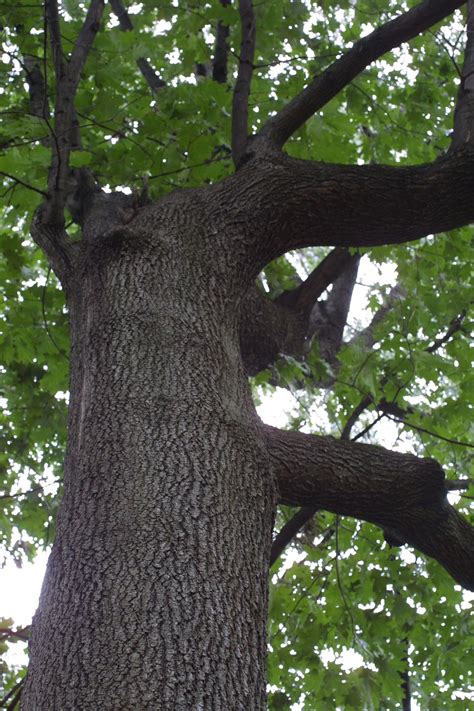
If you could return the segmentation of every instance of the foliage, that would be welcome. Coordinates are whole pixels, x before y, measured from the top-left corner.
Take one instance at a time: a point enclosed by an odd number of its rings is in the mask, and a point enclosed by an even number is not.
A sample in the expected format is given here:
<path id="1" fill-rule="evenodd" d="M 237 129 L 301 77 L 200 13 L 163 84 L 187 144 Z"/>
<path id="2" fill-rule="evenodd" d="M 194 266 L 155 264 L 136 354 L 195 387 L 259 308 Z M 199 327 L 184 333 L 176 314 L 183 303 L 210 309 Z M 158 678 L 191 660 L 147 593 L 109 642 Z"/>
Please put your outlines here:
<path id="1" fill-rule="evenodd" d="M 377 528 L 319 513 L 272 569 L 269 676 L 271 708 L 320 708 L 365 709 L 401 707 L 401 678 L 408 656 L 413 696 L 426 709 L 465 709 L 462 693 L 472 690 L 472 664 L 469 658 L 470 632 L 467 600 L 438 565 L 388 547 Z M 469 253 L 472 231 L 466 228 L 405 246 L 370 249 L 364 259 L 376 276 L 362 294 L 365 311 L 354 314 L 336 373 L 321 361 L 316 343 L 304 362 L 285 357 L 255 380 L 258 396 L 271 395 L 278 386 L 289 390 L 293 399 L 289 424 L 337 436 L 360 401 L 370 395 L 371 402 L 354 429 L 364 440 L 437 458 L 452 478 L 472 475 L 472 455 L 466 446 L 474 390 L 468 337 L 473 295 Z M 50 158 L 49 103 L 41 116 L 31 115 L 24 57 L 39 58 L 52 97 L 54 76 L 45 38 L 41 4 L 8 1 L 2 5 L 4 83 L 0 95 L 0 170 L 3 175 L 0 260 L 1 305 L 0 525 L 3 555 L 18 560 L 33 559 L 37 548 L 51 544 L 65 438 L 68 353 L 67 320 L 62 293 L 40 254 L 27 236 L 29 223 L 45 189 Z M 237 72 L 240 32 L 237 9 L 217 2 L 142 2 L 129 10 L 135 31 L 123 32 L 109 11 L 85 68 L 76 101 L 83 148 L 72 155 L 73 166 L 87 165 L 104 185 L 140 189 L 145 180 L 154 199 L 174 189 L 214 182 L 231 173 L 230 144 L 231 87 L 208 79 L 196 80 L 196 63 L 211 63 L 218 19 L 230 26 L 229 79 Z M 286 146 L 291 155 L 329 162 L 418 163 L 435 159 L 448 147 L 462 39 L 461 12 L 453 18 L 377 61 L 299 130 Z M 343 0 L 331 4 L 283 0 L 256 4 L 257 46 L 250 105 L 254 130 L 352 42 L 399 11 L 401 3 Z M 266 269 L 261 281 L 272 297 L 294 286 L 325 253 L 315 249 L 278 259 Z M 376 345 L 371 349 L 353 334 L 368 324 L 390 290 L 383 276 L 388 264 L 405 293 L 376 328 Z M 82 2 L 64 1 L 61 20 L 64 42 L 76 36 L 86 11 Z M 147 57 L 167 87 L 152 93 L 136 67 L 138 57 Z M 405 416 L 381 413 L 377 406 L 382 400 L 398 406 Z M 435 350 L 430 349 L 462 314 L 459 328 Z M 347 665 L 347 649 L 360 654 L 356 668 Z M 292 513 L 282 506 L 276 523 L 281 527 Z M 7 676 L 6 692 L 19 681 L 16 670 Z M 372 425 L 381 414 L 390 426 Z M 320 388 L 323 378 L 334 380 L 330 388 Z M 461 499 L 459 509 L 466 511 L 468 499 Z"/>

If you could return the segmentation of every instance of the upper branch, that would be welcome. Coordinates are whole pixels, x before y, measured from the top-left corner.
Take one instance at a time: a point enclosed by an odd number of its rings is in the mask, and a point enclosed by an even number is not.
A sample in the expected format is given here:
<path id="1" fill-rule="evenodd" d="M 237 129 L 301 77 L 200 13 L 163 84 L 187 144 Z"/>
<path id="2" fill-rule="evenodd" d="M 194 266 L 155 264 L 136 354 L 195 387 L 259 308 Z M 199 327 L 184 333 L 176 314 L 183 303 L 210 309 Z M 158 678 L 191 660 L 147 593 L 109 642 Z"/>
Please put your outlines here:
<path id="1" fill-rule="evenodd" d="M 51 38 L 56 71 L 56 86 L 55 119 L 52 162 L 48 184 L 49 198 L 41 216 L 45 223 L 55 224 L 61 228 L 64 223 L 64 216 L 63 212 L 66 199 L 69 168 L 69 155 L 76 135 L 74 102 L 81 74 L 94 39 L 98 31 L 104 5 L 103 0 L 92 0 L 73 50 L 68 64 L 63 63 L 60 44 L 58 16 L 56 3 L 52 0 L 46 4 L 46 20 L 51 32 Z"/>
<path id="2" fill-rule="evenodd" d="M 414 8 L 381 26 L 373 32 L 357 41 L 349 51 L 344 54 L 321 74 L 315 77 L 309 85 L 274 116 L 270 118 L 260 132 L 261 136 L 280 149 L 294 132 L 317 111 L 323 107 L 371 63 L 388 51 L 413 38 L 463 5 L 465 0 L 425 0 Z"/>
<path id="3" fill-rule="evenodd" d="M 467 143 L 474 144 L 474 0 L 469 0 L 467 10 L 467 39 L 464 56 L 464 62 L 461 74 L 461 82 L 454 117 L 454 129 L 451 150 L 455 150 Z"/>
<path id="4" fill-rule="evenodd" d="M 46 24 L 50 34 L 50 41 L 53 59 L 56 81 L 59 82 L 64 78 L 67 70 L 67 66 L 63 54 L 62 43 L 60 30 L 58 6 L 56 0 L 47 0 L 45 4 L 45 14 Z"/>
<path id="5" fill-rule="evenodd" d="M 389 537 L 399 545 L 407 543 L 440 562 L 457 582 L 470 590 L 474 590 L 474 529 L 447 501 L 446 495 L 448 490 L 443 471 L 436 461 L 394 452 L 378 447 L 294 432 L 286 432 L 266 425 L 268 451 L 278 482 L 281 500 L 303 506 L 316 506 L 341 515 L 347 515 L 374 523 L 382 527 Z"/>
<path id="6" fill-rule="evenodd" d="M 155 91 L 166 86 L 166 82 L 157 74 L 147 59 L 143 57 L 139 57 L 136 61 L 136 63 L 145 80 L 152 91 Z M 121 0 L 110 0 L 111 7 L 119 22 L 119 26 L 122 31 L 133 31 L 133 24 L 128 13 Z"/>
<path id="7" fill-rule="evenodd" d="M 253 71 L 253 63 L 255 47 L 256 29 L 252 0 L 240 0 L 239 9 L 241 24 L 241 40 L 238 75 L 234 89 L 232 108 L 232 148 L 234 163 L 238 165 L 245 151 L 248 135 L 248 102 Z"/>
<path id="8" fill-rule="evenodd" d="M 469 224 L 474 218 L 474 150 L 467 146 L 430 164 L 410 167 L 333 165 L 295 159 L 280 153 L 267 153 L 246 163 L 240 171 L 215 187 L 219 211 L 230 204 L 236 205 L 232 211 L 227 208 L 228 220 L 242 236 L 256 273 L 269 261 L 290 250 L 308 246 L 329 245 L 352 247 L 402 243 Z"/>
<path id="9" fill-rule="evenodd" d="M 96 35 L 100 28 L 100 23 L 104 8 L 104 0 L 92 0 L 89 7 L 85 20 L 75 44 L 71 55 L 68 67 L 69 89 L 74 100 L 75 95 L 87 57 L 91 48 Z"/>
<path id="10" fill-rule="evenodd" d="M 212 76 L 213 80 L 219 83 L 226 83 L 227 79 L 227 60 L 229 48 L 228 47 L 229 26 L 219 20 L 217 24 L 215 47 L 212 69 Z M 231 0 L 220 0 L 222 6 L 226 7 L 230 5 Z"/>

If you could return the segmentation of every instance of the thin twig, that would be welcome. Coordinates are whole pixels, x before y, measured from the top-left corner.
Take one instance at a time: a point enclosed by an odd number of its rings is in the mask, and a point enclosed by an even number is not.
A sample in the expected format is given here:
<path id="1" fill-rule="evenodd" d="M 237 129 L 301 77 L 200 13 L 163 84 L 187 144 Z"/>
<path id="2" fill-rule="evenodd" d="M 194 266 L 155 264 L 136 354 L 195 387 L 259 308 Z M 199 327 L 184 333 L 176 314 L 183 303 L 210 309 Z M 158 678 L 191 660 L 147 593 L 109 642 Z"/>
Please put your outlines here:
<path id="1" fill-rule="evenodd" d="M 0 175 L 2 175 L 9 179 L 14 180 L 18 184 L 45 197 L 49 196 L 45 191 L 41 190 L 10 174 L 0 170 Z"/>
<path id="2" fill-rule="evenodd" d="M 21 694 L 26 677 L 23 677 L 0 701 L 0 708 L 4 708 L 8 711 L 8 710 L 12 711 L 20 700 Z M 8 706 L 6 702 L 10 702 Z"/>
<path id="3" fill-rule="evenodd" d="M 410 428 L 434 437 L 447 442 L 454 445 L 463 446 L 470 448 L 474 448 L 474 444 L 469 443 L 450 438 L 444 436 L 417 425 L 412 424 L 401 418 L 398 418 L 387 413 L 384 413 L 384 416 L 393 421 L 404 425 Z"/>
<path id="4" fill-rule="evenodd" d="M 340 554 L 339 539 L 339 530 L 340 516 L 336 514 L 335 539 L 335 547 L 336 551 L 335 562 L 336 577 L 338 588 L 340 592 L 343 603 L 350 620 L 353 640 L 353 644 L 355 644 L 357 638 L 352 611 L 347 601 L 344 589 L 342 584 L 339 567 L 339 558 Z"/>

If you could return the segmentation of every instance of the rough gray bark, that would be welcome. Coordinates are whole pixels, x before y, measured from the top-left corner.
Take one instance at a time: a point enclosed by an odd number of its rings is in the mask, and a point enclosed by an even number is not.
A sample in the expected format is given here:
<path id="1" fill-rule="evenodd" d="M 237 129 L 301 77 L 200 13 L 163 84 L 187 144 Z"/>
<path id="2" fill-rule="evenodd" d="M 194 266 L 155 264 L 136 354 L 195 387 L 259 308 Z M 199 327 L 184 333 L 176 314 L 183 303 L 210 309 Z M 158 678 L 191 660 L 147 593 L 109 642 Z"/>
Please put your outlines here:
<path id="1" fill-rule="evenodd" d="M 242 193 L 214 186 L 171 194 L 157 203 L 139 207 L 123 195 L 106 195 L 94 187 L 83 192 L 79 214 L 85 239 L 71 248 L 61 231 L 41 224 L 40 214 L 33 233 L 48 254 L 68 294 L 72 335 L 70 424 L 63 499 L 54 546 L 31 638 L 31 661 L 22 709 L 83 708 L 123 709 L 265 709 L 266 598 L 272 526 L 277 500 L 320 507 L 378 523 L 396 544 L 407 542 L 439 560 L 460 583 L 472 588 L 473 529 L 446 503 L 443 472 L 435 462 L 367 446 L 265 428 L 257 418 L 246 380 L 240 344 L 242 316 L 262 246 L 248 240 L 249 223 L 235 221 Z"/>
<path id="2" fill-rule="evenodd" d="M 266 123 L 259 135 L 248 136 L 248 98 L 253 67 L 255 28 L 252 2 L 240 1 L 242 39 L 233 106 L 232 145 L 238 173 L 217 185 L 173 194 L 148 207 L 123 194 L 108 195 L 67 167 L 75 132 L 74 99 L 89 50 L 100 25 L 104 0 L 93 0 L 69 57 L 64 54 L 57 1 L 47 0 L 45 7 L 56 79 L 52 161 L 45 202 L 31 232 L 63 284 L 69 303 L 72 337 L 70 423 L 63 498 L 55 543 L 31 637 L 31 660 L 22 709 L 256 709 L 265 708 L 266 596 L 272 525 L 277 500 L 327 509 L 380 524 L 393 544 L 409 543 L 440 561 L 458 582 L 474 590 L 474 531 L 446 501 L 447 486 L 438 463 L 376 448 L 263 427 L 255 413 L 245 376 L 272 362 L 280 351 L 303 353 L 317 325 L 327 341 L 328 358 L 339 346 L 348 305 L 357 259 L 344 248 L 404 242 L 463 225 L 474 219 L 470 76 L 472 46 L 469 42 L 451 153 L 432 164 L 410 167 L 329 165 L 292 159 L 278 150 L 299 126 L 373 60 L 444 17 L 462 2 L 427 0 L 363 38 Z M 295 248 L 313 245 L 342 246 L 295 291 L 272 304 L 253 292 L 257 273 L 273 258 Z M 315 320 L 314 303 L 329 283 L 335 284 L 326 305 L 333 329 L 327 334 L 328 319 Z M 81 244 L 71 245 L 64 228 L 64 205 L 84 230 Z M 216 50 L 217 80 L 225 80 L 226 34 L 222 26 Z M 111 3 L 124 29 L 130 29 L 130 20 L 119 0 Z M 162 83 L 143 61 L 142 71 L 155 88 Z M 79 189 L 71 195 L 71 177 Z"/>
<path id="3" fill-rule="evenodd" d="M 22 709 L 261 709 L 265 706 L 265 644 L 267 577 L 276 494 L 266 449 L 242 367 L 237 337 L 239 295 L 246 286 L 232 267 L 233 255 L 223 248 L 224 234 L 209 233 L 197 195 L 182 192 L 139 212 L 132 233 L 94 234 L 91 224 L 69 281 L 72 340 L 70 426 L 63 501 L 52 554 L 31 641 L 31 661 Z"/>

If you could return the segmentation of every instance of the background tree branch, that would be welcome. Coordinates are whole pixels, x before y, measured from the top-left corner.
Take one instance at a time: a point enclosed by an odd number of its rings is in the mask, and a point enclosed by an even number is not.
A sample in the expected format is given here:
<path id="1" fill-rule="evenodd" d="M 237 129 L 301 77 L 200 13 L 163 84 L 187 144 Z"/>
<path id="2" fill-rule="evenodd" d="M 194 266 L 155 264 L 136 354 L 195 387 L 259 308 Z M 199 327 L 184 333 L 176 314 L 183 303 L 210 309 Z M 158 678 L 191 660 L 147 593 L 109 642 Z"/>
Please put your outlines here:
<path id="1" fill-rule="evenodd" d="M 152 91 L 156 91 L 166 86 L 166 82 L 158 75 L 146 57 L 140 57 L 135 61 L 145 80 Z M 133 24 L 127 11 L 121 0 L 110 0 L 111 7 L 118 20 L 120 29 L 123 31 L 133 31 Z"/>
<path id="2" fill-rule="evenodd" d="M 333 369 L 337 367 L 337 355 L 343 343 L 343 334 L 347 321 L 353 292 L 357 277 L 360 259 L 359 254 L 350 255 L 348 263 L 335 280 L 331 290 L 326 300 L 317 302 L 312 311 L 310 319 L 309 335 L 315 339 L 318 344 L 319 354 Z"/>
<path id="3" fill-rule="evenodd" d="M 359 255 L 352 255 L 345 249 L 336 248 L 330 252 L 301 284 L 293 290 L 284 292 L 273 301 L 255 287 L 251 288 L 243 303 L 241 311 L 240 336 L 241 351 L 247 374 L 255 375 L 273 363 L 282 354 L 303 357 L 309 352 L 311 345 L 311 338 L 317 328 L 322 339 L 325 326 L 334 330 L 336 313 L 339 319 L 337 327 L 342 337 L 344 313 L 346 319 L 350 298 L 338 306 L 337 301 L 342 298 L 337 287 L 329 302 L 323 302 L 330 305 L 326 316 L 321 309 L 317 325 L 313 321 L 314 308 L 320 295 L 334 282 L 348 286 L 347 274 L 359 260 Z M 340 342 L 333 347 L 340 348 Z"/>
<path id="4" fill-rule="evenodd" d="M 27 54 L 24 58 L 24 65 L 27 84 L 28 82 L 30 111 L 35 116 L 49 123 L 50 114 L 48 102 L 46 81 L 41 68 L 41 59 Z"/>
<path id="5" fill-rule="evenodd" d="M 464 61 L 460 79 L 461 79 L 454 116 L 454 129 L 451 150 L 455 150 L 466 144 L 474 144 L 474 0 L 469 0 L 467 4 L 467 21 L 466 25 L 467 37 L 464 55 Z"/>
<path id="6" fill-rule="evenodd" d="M 393 308 L 397 302 L 402 301 L 406 296 L 406 292 L 400 284 L 396 284 L 390 291 L 379 308 L 375 313 L 371 321 L 367 327 L 359 331 L 350 339 L 349 343 L 360 343 L 368 349 L 372 347 L 376 341 L 375 330 L 379 324 L 381 324 L 387 315 Z"/>
<path id="7" fill-rule="evenodd" d="M 212 64 L 212 76 L 213 80 L 219 83 L 226 83 L 227 79 L 227 61 L 229 49 L 228 45 L 229 27 L 220 20 L 217 22 L 216 35 L 216 39 L 215 43 L 214 56 Z M 231 4 L 231 0 L 220 0 L 222 7 L 226 7 Z"/>

